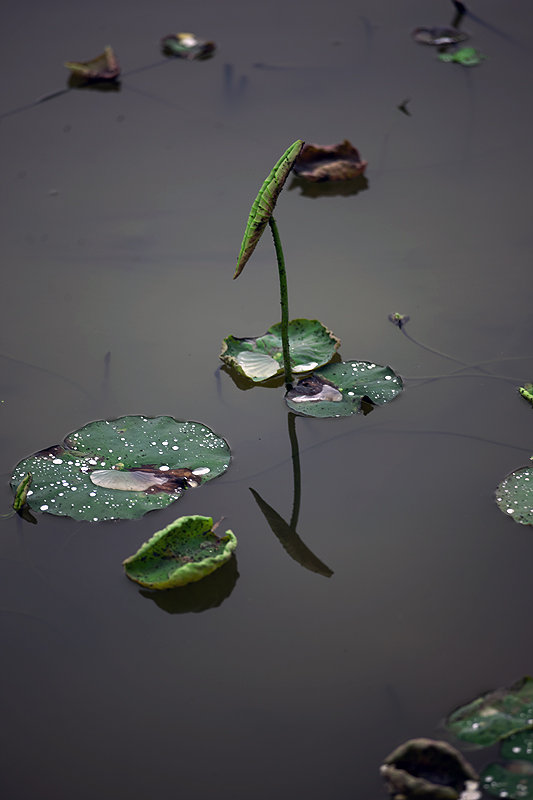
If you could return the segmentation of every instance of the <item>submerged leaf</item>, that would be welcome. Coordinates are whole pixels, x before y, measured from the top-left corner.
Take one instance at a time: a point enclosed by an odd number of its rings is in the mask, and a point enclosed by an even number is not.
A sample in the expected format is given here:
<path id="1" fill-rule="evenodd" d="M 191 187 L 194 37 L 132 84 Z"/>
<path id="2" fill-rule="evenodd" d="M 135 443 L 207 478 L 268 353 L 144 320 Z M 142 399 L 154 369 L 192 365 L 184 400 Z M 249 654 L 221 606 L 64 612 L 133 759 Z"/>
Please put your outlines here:
<path id="1" fill-rule="evenodd" d="M 512 518 L 517 522 L 523 524 L 533 525 L 533 466 L 525 466 L 510 473 L 498 486 L 496 490 L 496 502 L 501 511 Z"/>
<path id="2" fill-rule="evenodd" d="M 463 66 L 475 66 L 481 63 L 486 57 L 474 48 L 469 47 L 467 48 L 463 48 L 455 51 L 439 53 L 439 60 L 446 62 L 453 62 L 461 64 Z"/>
<path id="3" fill-rule="evenodd" d="M 402 379 L 389 367 L 384 367 L 369 362 L 350 361 L 326 365 L 309 376 L 304 378 L 286 394 L 286 402 L 290 409 L 299 414 L 316 417 L 335 417 L 352 415 L 362 410 L 362 405 L 365 400 L 373 404 L 381 405 L 394 399 L 403 389 Z"/>
<path id="4" fill-rule="evenodd" d="M 458 738 L 485 747 L 492 745 L 509 735 L 533 726 L 533 678 L 527 676 L 508 688 L 499 689 L 486 694 L 455 710 L 446 720 L 446 726 L 450 732 Z"/>
<path id="5" fill-rule="evenodd" d="M 368 163 L 362 159 L 358 151 L 347 139 L 336 145 L 326 146 L 306 144 L 294 164 L 294 173 L 300 177 L 314 182 L 329 181 L 347 181 L 355 179 L 363 174 Z"/>
<path id="6" fill-rule="evenodd" d="M 453 27 L 418 27 L 411 33 L 414 40 L 420 43 L 440 47 L 459 43 L 468 39 L 469 35 Z"/>
<path id="7" fill-rule="evenodd" d="M 18 463 L 11 481 L 13 492 L 28 471 L 33 475 L 32 487 L 27 494 L 27 503 L 34 510 L 90 521 L 113 519 L 137 518 L 151 510 L 165 507 L 179 498 L 186 488 L 215 478 L 229 468 L 230 452 L 227 442 L 201 423 L 179 421 L 167 416 L 157 417 L 127 416 L 114 420 L 93 422 L 66 437 L 64 443 L 38 452 Z"/>
<path id="8" fill-rule="evenodd" d="M 165 55 L 175 56 L 191 60 L 196 59 L 205 59 L 211 56 L 216 48 L 215 42 L 198 39 L 193 33 L 177 33 L 167 35 L 161 39 L 161 47 Z"/>
<path id="9" fill-rule="evenodd" d="M 120 73 L 120 68 L 112 48 L 107 45 L 103 53 L 90 61 L 84 62 L 65 62 L 65 66 L 69 69 L 74 76 L 90 81 L 111 81 L 116 79 Z"/>
<path id="10" fill-rule="evenodd" d="M 224 339 L 220 359 L 254 382 L 261 382 L 283 373 L 283 362 L 281 332 L 281 323 L 275 323 L 264 335 L 257 337 L 238 338 L 231 335 Z M 329 362 L 340 344 L 340 340 L 317 320 L 297 319 L 289 322 L 288 328 L 291 369 L 293 373 L 302 374 Z"/>
<path id="11" fill-rule="evenodd" d="M 273 212 L 278 197 L 284 185 L 290 171 L 303 146 L 303 140 L 296 140 L 286 151 L 274 166 L 264 182 L 251 208 L 237 263 L 234 279 L 238 277 L 252 254 Z"/>
<path id="12" fill-rule="evenodd" d="M 148 588 L 155 589 L 166 589 L 181 586 L 200 580 L 214 571 L 228 561 L 236 547 L 237 541 L 232 531 L 228 530 L 220 537 L 213 531 L 213 518 L 194 515 L 179 518 L 162 530 L 155 533 L 148 542 L 144 543 L 138 551 L 123 562 L 127 576 L 134 581 Z"/>

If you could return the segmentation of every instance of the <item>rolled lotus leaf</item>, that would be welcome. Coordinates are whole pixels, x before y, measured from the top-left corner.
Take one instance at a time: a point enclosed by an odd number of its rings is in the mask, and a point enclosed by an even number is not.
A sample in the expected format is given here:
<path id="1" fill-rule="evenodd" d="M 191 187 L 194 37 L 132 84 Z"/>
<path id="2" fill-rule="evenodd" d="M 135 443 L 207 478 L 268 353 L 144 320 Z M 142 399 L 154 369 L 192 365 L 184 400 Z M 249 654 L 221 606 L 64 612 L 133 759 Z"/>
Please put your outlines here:
<path id="1" fill-rule="evenodd" d="M 332 181 L 349 181 L 361 176 L 365 171 L 368 162 L 363 160 L 358 151 L 347 139 L 336 145 L 329 145 L 325 146 L 312 144 L 305 144 L 294 165 L 294 172 L 297 176 L 313 182 Z"/>
<path id="2" fill-rule="evenodd" d="M 455 748 L 445 742 L 422 738 L 409 740 L 396 749 L 385 759 L 380 771 L 390 793 L 393 798 L 432 798 L 432 800 L 457 800 L 468 789 L 470 797 L 477 786 L 478 777 L 474 769 Z"/>
<path id="3" fill-rule="evenodd" d="M 213 518 L 195 515 L 178 518 L 167 527 L 155 533 L 138 551 L 123 562 L 127 576 L 132 580 L 147 588 L 159 590 L 183 586 L 189 583 L 198 581 L 210 574 L 228 561 L 237 545 L 237 539 L 231 530 L 226 531 L 224 535 L 220 537 L 213 531 Z"/>
<path id="4" fill-rule="evenodd" d="M 483 695 L 452 712 L 446 720 L 446 727 L 457 738 L 485 747 L 490 746 L 510 735 L 529 728 L 533 725 L 533 678 L 527 676 L 508 688 L 501 688 Z"/>
<path id="5" fill-rule="evenodd" d="M 302 140 L 296 140 L 285 152 L 274 166 L 264 182 L 251 208 L 237 263 L 234 279 L 238 277 L 252 254 L 273 212 L 278 197 L 292 168 L 294 163 L 304 144 Z"/>
<path id="6" fill-rule="evenodd" d="M 97 80 L 114 80 L 120 75 L 120 67 L 111 46 L 106 46 L 103 53 L 90 61 L 84 62 L 65 62 L 65 66 L 69 69 L 71 73 L 77 77 L 88 81 Z"/>

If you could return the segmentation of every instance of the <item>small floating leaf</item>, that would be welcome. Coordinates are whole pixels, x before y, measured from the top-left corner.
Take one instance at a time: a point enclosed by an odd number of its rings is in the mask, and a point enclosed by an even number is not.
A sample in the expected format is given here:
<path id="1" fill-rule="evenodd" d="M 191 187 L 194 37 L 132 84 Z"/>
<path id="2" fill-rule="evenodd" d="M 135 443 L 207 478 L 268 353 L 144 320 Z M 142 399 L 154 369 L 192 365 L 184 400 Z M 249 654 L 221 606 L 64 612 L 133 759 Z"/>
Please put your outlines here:
<path id="1" fill-rule="evenodd" d="M 90 81 L 109 81 L 114 80 L 120 75 L 120 68 L 112 48 L 107 45 L 103 53 L 90 61 L 84 62 L 65 62 L 65 66 L 69 69 L 74 76 Z"/>
<path id="2" fill-rule="evenodd" d="M 221 360 L 254 382 L 261 382 L 283 373 L 283 365 L 281 331 L 281 323 L 276 323 L 263 335 L 258 337 L 238 338 L 231 335 L 225 338 L 220 356 Z M 289 344 L 292 372 L 302 374 L 329 362 L 340 344 L 340 340 L 318 320 L 298 319 L 289 322 Z"/>
<path id="3" fill-rule="evenodd" d="M 209 517 L 194 515 L 179 518 L 162 530 L 155 533 L 148 542 L 144 543 L 138 551 L 123 562 L 127 576 L 134 581 L 148 588 L 155 589 L 166 589 L 181 586 L 201 580 L 228 561 L 236 547 L 238 541 L 230 529 L 220 538 L 213 530 L 213 520 Z"/>
<path id="4" fill-rule="evenodd" d="M 363 174 L 368 162 L 363 160 L 358 151 L 347 139 L 336 145 L 327 146 L 308 144 L 304 146 L 294 165 L 294 173 L 298 176 L 314 182 L 331 181 L 348 181 L 353 180 Z"/>
<path id="5" fill-rule="evenodd" d="M 211 56 L 216 48 L 215 42 L 198 39 L 193 33 L 177 33 L 167 35 L 161 39 L 161 46 L 164 54 L 184 58 L 191 60 L 196 59 L 205 59 Z"/>
<path id="6" fill-rule="evenodd" d="M 229 467 L 230 451 L 226 441 L 200 423 L 177 420 L 171 417 L 126 416 L 115 420 L 93 422 L 66 437 L 63 443 L 38 452 L 20 462 L 15 469 L 11 483 L 14 493 L 27 472 L 31 472 L 34 481 L 27 495 L 27 503 L 34 510 L 90 521 L 137 518 L 151 510 L 165 507 L 179 498 L 185 489 L 215 478 Z"/>
<path id="7" fill-rule="evenodd" d="M 411 33 L 414 40 L 420 43 L 440 47 L 459 43 L 468 39 L 469 35 L 453 27 L 418 27 Z"/>
<path id="8" fill-rule="evenodd" d="M 522 397 L 528 401 L 533 404 L 533 383 L 526 383 L 523 387 L 519 387 L 518 390 Z"/>
<path id="9" fill-rule="evenodd" d="M 391 401 L 403 390 L 402 379 L 389 367 L 380 366 L 369 362 L 349 361 L 327 365 L 316 371 L 310 376 L 304 378 L 286 394 L 286 404 L 295 412 L 306 416 L 323 417 L 349 416 L 362 410 L 362 403 L 366 400 L 373 404 L 380 405 Z"/>
<path id="10" fill-rule="evenodd" d="M 303 146 L 303 140 L 296 140 L 286 151 L 274 166 L 264 182 L 251 208 L 237 263 L 234 279 L 238 277 L 252 254 L 273 212 L 278 197 L 284 185 L 290 171 Z"/>
<path id="11" fill-rule="evenodd" d="M 463 48 L 456 51 L 444 52 L 439 54 L 439 60 L 446 62 L 453 62 L 458 63 L 463 66 L 475 66 L 481 63 L 486 57 L 473 48 L 469 47 L 470 48 Z"/>
<path id="12" fill-rule="evenodd" d="M 447 719 L 446 726 L 451 733 L 461 740 L 468 741 L 484 747 L 490 746 L 513 733 L 530 728 L 533 724 L 533 678 L 527 676 L 514 684 L 509 688 L 503 688 L 488 693 L 455 710 Z"/>
<path id="13" fill-rule="evenodd" d="M 496 502 L 501 511 L 512 518 L 517 522 L 523 524 L 533 525 L 533 466 L 526 466 L 516 470 L 508 475 L 498 486 L 496 490 Z"/>

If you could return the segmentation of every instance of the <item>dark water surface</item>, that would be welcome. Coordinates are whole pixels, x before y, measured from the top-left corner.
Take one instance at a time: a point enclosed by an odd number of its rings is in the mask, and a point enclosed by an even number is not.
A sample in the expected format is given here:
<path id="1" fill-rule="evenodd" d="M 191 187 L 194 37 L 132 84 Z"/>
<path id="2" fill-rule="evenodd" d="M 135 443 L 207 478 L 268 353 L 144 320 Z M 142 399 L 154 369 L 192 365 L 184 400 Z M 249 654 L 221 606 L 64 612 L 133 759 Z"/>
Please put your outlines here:
<path id="1" fill-rule="evenodd" d="M 532 670 L 532 530 L 506 519 L 493 502 L 494 487 L 510 470 L 527 463 L 532 447 L 532 410 L 515 389 L 533 378 L 531 292 L 532 6 L 518 0 L 480 2 L 472 11 L 488 24 L 465 18 L 463 25 L 488 60 L 473 70 L 439 62 L 433 49 L 413 43 L 409 32 L 418 25 L 449 25 L 454 7 L 447 0 L 292 2 L 63 2 L 10 4 L 3 21 L 4 80 L 1 92 L 1 118 L 3 283 L 1 320 L 3 509 L 12 503 L 8 483 L 15 462 L 93 420 L 134 413 L 200 420 L 228 439 L 234 460 L 226 475 L 139 521 L 92 525 L 41 514 L 33 527 L 17 517 L 2 521 L 0 560 L 1 787 L 5 800 L 181 797 L 200 798 L 384 798 L 377 767 L 392 748 L 411 736 L 442 736 L 441 721 L 451 709 L 482 691 L 512 682 Z M 342 339 L 342 357 L 389 364 L 405 378 L 406 391 L 397 401 L 365 417 L 337 420 L 296 419 L 302 474 L 299 536 L 334 573 L 330 579 L 304 569 L 287 554 L 272 534 L 248 489 L 252 487 L 287 520 L 293 499 L 291 451 L 282 389 L 240 390 L 226 373 L 215 377 L 222 337 L 261 334 L 280 317 L 273 249 L 266 236 L 238 282 L 231 280 L 249 207 L 263 178 L 284 149 L 298 137 L 323 144 L 350 139 L 368 161 L 368 189 L 352 196 L 305 197 L 297 187 L 282 194 L 276 214 L 287 261 L 292 316 L 318 317 Z M 238 537 L 237 568 L 217 584 L 183 598 L 156 601 L 124 577 L 121 562 L 154 532 L 182 514 L 223 515 Z M 120 92 L 72 91 L 37 105 L 32 101 L 67 86 L 63 60 L 88 59 L 112 43 L 124 71 Z M 205 63 L 161 60 L 158 39 L 172 30 L 190 31 L 219 43 L 215 57 Z M 414 378 L 454 372 L 459 365 L 415 346 L 386 319 L 394 311 L 410 314 L 409 335 L 470 365 L 493 360 L 487 371 L 423 383 Z M 208 589 L 220 602 L 201 612 Z M 396 108 L 407 97 L 411 117 Z"/>

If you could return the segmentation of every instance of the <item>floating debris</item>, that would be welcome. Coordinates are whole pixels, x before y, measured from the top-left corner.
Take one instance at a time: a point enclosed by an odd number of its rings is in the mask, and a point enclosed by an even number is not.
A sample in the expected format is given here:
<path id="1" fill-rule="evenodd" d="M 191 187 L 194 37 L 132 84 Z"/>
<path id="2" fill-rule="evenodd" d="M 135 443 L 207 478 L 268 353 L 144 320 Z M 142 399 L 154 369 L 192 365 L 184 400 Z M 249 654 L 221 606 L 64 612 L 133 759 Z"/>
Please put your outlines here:
<path id="1" fill-rule="evenodd" d="M 79 62 L 73 61 L 65 62 L 65 66 L 69 69 L 73 77 L 79 80 L 87 82 L 98 81 L 115 81 L 120 73 L 120 67 L 111 46 L 106 46 L 103 53 L 90 61 L 84 62 Z"/>
<path id="2" fill-rule="evenodd" d="M 161 40 L 161 47 L 164 54 L 168 56 L 180 57 L 190 60 L 196 59 L 201 60 L 211 57 L 216 48 L 215 42 L 198 39 L 193 33 L 177 33 L 164 36 Z"/>
<path id="3" fill-rule="evenodd" d="M 296 386 L 290 390 L 287 396 L 293 403 L 329 401 L 327 402 L 339 402 L 343 400 L 343 395 L 331 382 L 319 375 L 311 375 L 300 380 Z"/>
<path id="4" fill-rule="evenodd" d="M 449 27 L 417 27 L 411 34 L 414 40 L 423 44 L 440 47 L 450 45 L 458 44 L 469 39 L 469 35 L 455 28 Z"/>
<path id="5" fill-rule="evenodd" d="M 478 777 L 473 768 L 454 747 L 445 742 L 422 738 L 407 741 L 391 753 L 385 760 L 380 771 L 392 798 L 404 800 L 408 798 L 432 798 L 432 800 L 456 800 L 460 798 L 473 800 L 482 796 L 478 789 Z"/>
<path id="6" fill-rule="evenodd" d="M 401 330 L 403 326 L 408 322 L 410 318 L 408 315 L 402 314 L 396 312 L 388 315 L 388 319 Z"/>
<path id="7" fill-rule="evenodd" d="M 455 51 L 443 52 L 439 54 L 439 59 L 444 62 L 451 62 L 460 64 L 460 65 L 469 67 L 479 65 L 486 57 L 474 48 L 470 47 L 466 47 Z"/>
<path id="8" fill-rule="evenodd" d="M 336 145 L 325 145 L 305 144 L 294 164 L 293 172 L 300 177 L 314 182 L 329 181 L 350 181 L 362 175 L 365 171 L 368 162 L 362 159 L 358 151 L 347 139 Z"/>

